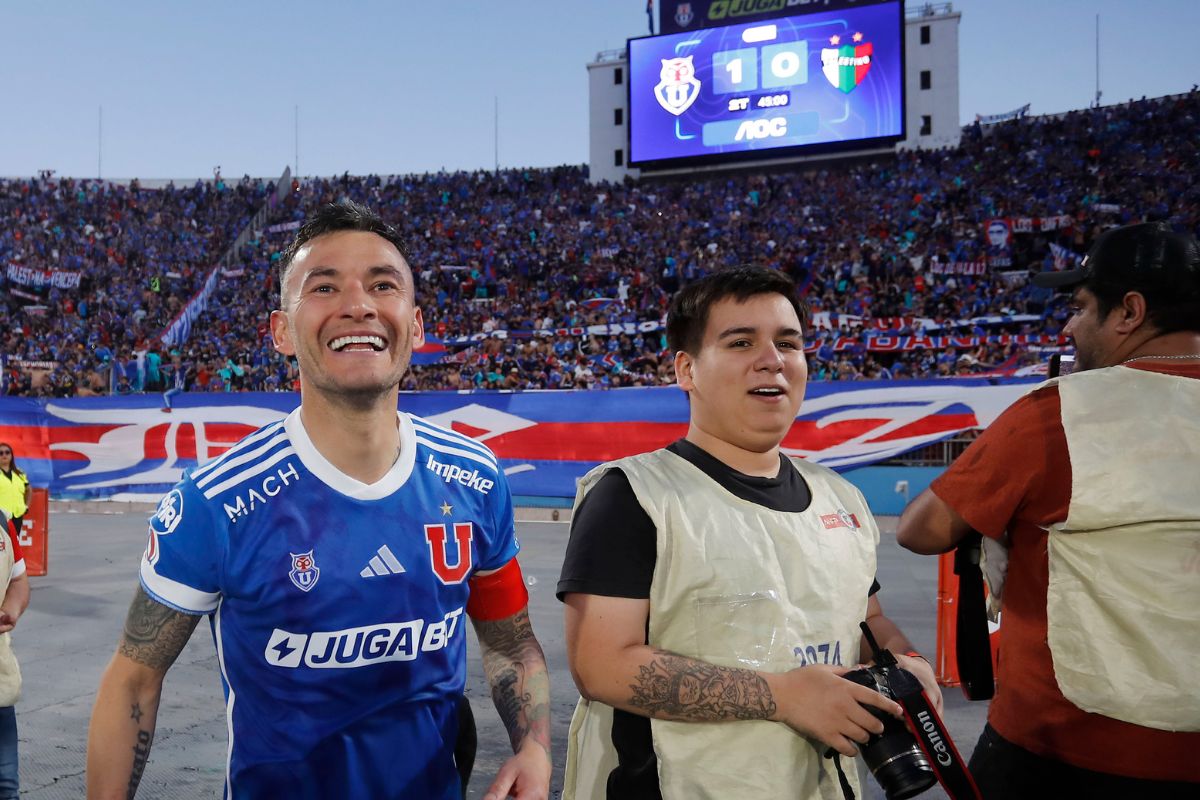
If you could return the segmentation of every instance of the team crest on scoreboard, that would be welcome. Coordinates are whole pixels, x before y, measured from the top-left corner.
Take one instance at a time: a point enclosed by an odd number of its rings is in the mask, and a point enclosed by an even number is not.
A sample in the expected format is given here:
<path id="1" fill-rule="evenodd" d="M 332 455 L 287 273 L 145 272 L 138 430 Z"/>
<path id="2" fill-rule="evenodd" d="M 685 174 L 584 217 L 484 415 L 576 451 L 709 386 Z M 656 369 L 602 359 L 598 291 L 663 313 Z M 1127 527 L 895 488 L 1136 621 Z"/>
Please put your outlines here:
<path id="1" fill-rule="evenodd" d="M 873 58 L 873 43 L 863 41 L 863 34 L 856 32 L 850 39 L 849 43 L 842 44 L 842 37 L 835 35 L 830 38 L 831 47 L 823 48 L 821 52 L 823 74 L 834 87 L 847 94 L 851 92 L 864 80 L 870 69 Z"/>
<path id="2" fill-rule="evenodd" d="M 682 28 L 689 26 L 694 19 L 694 14 L 692 9 L 691 2 L 685 3 L 678 3 L 675 11 L 674 19 L 677 25 Z"/>
<path id="3" fill-rule="evenodd" d="M 289 577 L 295 586 L 305 592 L 311 591 L 319 579 L 320 569 L 315 565 L 314 550 L 305 553 L 297 554 L 289 553 L 291 560 L 291 569 L 289 573 Z"/>
<path id="4" fill-rule="evenodd" d="M 692 56 L 669 59 L 661 59 L 660 83 L 654 89 L 655 96 L 661 106 L 668 112 L 677 116 L 686 111 L 697 99 L 702 84 L 695 76 L 695 69 Z"/>

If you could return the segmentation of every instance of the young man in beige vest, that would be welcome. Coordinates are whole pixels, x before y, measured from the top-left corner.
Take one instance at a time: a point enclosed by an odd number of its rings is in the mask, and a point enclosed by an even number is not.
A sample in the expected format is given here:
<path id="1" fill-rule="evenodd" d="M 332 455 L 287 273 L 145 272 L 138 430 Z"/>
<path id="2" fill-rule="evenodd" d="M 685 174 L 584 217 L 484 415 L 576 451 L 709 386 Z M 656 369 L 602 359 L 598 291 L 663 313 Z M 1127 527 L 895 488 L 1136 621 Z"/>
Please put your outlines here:
<path id="1" fill-rule="evenodd" d="M 913 647 L 884 615 L 874 594 L 877 529 L 860 491 L 828 469 L 782 456 L 779 446 L 800 409 L 807 379 L 801 310 L 792 281 L 782 273 L 764 268 L 739 268 L 710 275 L 686 287 L 675 298 L 668 314 L 668 336 L 680 388 L 688 393 L 691 419 L 686 437 L 661 450 L 602 465 L 582 479 L 558 593 L 566 605 L 567 658 L 583 698 L 572 723 L 564 798 L 695 800 L 699 798 L 830 798 L 842 796 L 831 763 L 821 755 L 830 747 L 848 756 L 883 725 L 866 706 L 900 716 L 900 705 L 839 676 L 864 659 L 859 623 L 865 619 L 881 644 L 900 654 Z M 930 665 L 915 656 L 899 655 L 902 665 L 918 675 L 935 705 L 941 701 Z"/>
<path id="2" fill-rule="evenodd" d="M 972 528 L 1008 547 L 1008 574 L 1002 589 L 1002 632 L 997 694 L 970 766 L 984 797 L 1191 798 L 1200 796 L 1200 698 L 1194 675 L 1200 660 L 1200 477 L 1200 248 L 1193 237 L 1176 234 L 1162 222 L 1119 227 L 1098 239 L 1079 269 L 1035 275 L 1038 285 L 1072 290 L 1072 318 L 1065 329 L 1077 348 L 1075 373 L 1043 384 L 1006 410 L 955 463 L 905 510 L 897 536 L 903 545 L 922 554 L 947 551 Z"/>

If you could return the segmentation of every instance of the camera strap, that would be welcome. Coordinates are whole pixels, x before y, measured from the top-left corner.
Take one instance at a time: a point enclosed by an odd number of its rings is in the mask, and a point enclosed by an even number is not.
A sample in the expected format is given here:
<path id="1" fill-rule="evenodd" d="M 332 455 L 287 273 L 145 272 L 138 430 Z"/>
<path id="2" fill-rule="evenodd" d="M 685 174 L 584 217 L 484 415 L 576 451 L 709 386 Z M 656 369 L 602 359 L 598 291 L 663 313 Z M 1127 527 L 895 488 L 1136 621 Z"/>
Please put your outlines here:
<path id="1" fill-rule="evenodd" d="M 830 748 L 825 752 L 825 757 L 833 760 L 838 777 L 844 800 L 855 800 L 855 794 L 845 774 L 840 758 L 840 753 Z"/>
<path id="2" fill-rule="evenodd" d="M 906 718 L 920 748 L 929 762 L 937 778 L 950 800 L 982 800 L 982 796 L 967 768 L 965 761 L 959 753 L 944 723 L 923 692 L 919 690 L 898 699 L 904 709 Z M 830 748 L 825 755 L 833 760 L 844 799 L 855 800 L 855 795 L 844 772 L 839 753 Z"/>
<path id="3" fill-rule="evenodd" d="M 944 723 L 922 690 L 897 697 L 904 710 L 906 718 L 919 746 L 924 753 L 950 800 L 981 800 L 981 796 L 964 760 L 957 750 Z"/>
<path id="4" fill-rule="evenodd" d="M 995 684 L 992 667 L 992 654 L 986 614 L 984 587 L 980 566 L 981 534 L 973 530 L 956 548 L 954 558 L 954 571 L 959 580 L 956 615 L 956 662 L 963 691 L 968 700 L 985 700 L 993 697 Z"/>

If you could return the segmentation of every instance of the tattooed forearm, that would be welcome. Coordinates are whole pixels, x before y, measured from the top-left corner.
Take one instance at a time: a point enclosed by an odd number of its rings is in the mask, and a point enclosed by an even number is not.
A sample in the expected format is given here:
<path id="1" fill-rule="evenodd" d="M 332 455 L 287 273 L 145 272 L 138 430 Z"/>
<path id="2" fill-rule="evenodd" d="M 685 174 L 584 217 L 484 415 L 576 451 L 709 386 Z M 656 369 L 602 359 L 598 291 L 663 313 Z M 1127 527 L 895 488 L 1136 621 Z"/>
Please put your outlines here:
<path id="1" fill-rule="evenodd" d="M 541 650 L 534 636 L 527 610 L 522 610 L 513 616 L 505 619 L 489 621 L 473 621 L 479 639 L 488 649 L 510 657 L 519 658 L 530 645 L 541 654 Z"/>
<path id="2" fill-rule="evenodd" d="M 183 649 L 199 621 L 199 617 L 178 612 L 150 598 L 139 585 L 128 612 L 123 637 L 119 647 L 121 654 L 146 666 L 164 671 L 170 667 Z"/>
<path id="3" fill-rule="evenodd" d="M 523 610 L 509 619 L 495 621 L 475 621 L 475 627 L 481 643 L 485 673 L 492 688 L 493 701 L 509 735 L 514 752 L 518 751 L 526 741 L 532 739 L 549 752 L 549 685 L 544 655 L 532 631 L 527 612 Z"/>
<path id="4" fill-rule="evenodd" d="M 532 700 L 529 692 L 522 691 L 523 683 L 521 676 L 523 667 L 502 667 L 500 673 L 492 679 L 492 695 L 495 706 L 509 735 L 514 751 L 518 749 L 530 731 L 526 721 L 532 708 Z"/>
<path id="5" fill-rule="evenodd" d="M 133 800 L 148 760 L 153 738 L 152 732 L 145 730 L 139 730 L 136 744 L 133 748 L 134 758 L 126 795 L 126 800 Z"/>
<path id="6" fill-rule="evenodd" d="M 660 650 L 654 650 L 655 657 L 647 664 L 640 667 L 635 683 L 630 685 L 633 694 L 629 705 L 655 717 L 686 721 L 715 721 L 768 719 L 776 712 L 776 705 L 769 687 L 761 676 L 750 670 L 722 667 Z"/>

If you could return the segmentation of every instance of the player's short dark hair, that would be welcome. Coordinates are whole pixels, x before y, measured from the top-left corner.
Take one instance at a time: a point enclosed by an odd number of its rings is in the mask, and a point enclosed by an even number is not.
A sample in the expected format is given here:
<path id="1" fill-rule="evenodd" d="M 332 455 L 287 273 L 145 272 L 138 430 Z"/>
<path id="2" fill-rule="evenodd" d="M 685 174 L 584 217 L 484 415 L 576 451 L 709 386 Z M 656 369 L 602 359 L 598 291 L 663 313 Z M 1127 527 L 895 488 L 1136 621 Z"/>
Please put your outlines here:
<path id="1" fill-rule="evenodd" d="M 700 349 L 712 305 L 721 300 L 732 297 L 739 303 L 762 294 L 779 294 L 786 298 L 803 326 L 808 322 L 807 305 L 797 298 L 797 287 L 791 278 L 779 270 L 756 266 L 739 266 L 712 273 L 683 287 L 673 298 L 667 315 L 667 339 L 669 349 L 673 352 L 683 351 L 694 355 Z"/>
<path id="2" fill-rule="evenodd" d="M 286 306 L 285 282 L 290 267 L 299 250 L 313 240 L 325 235 L 346 231 L 374 233 L 395 246 L 406 264 L 415 284 L 415 273 L 412 269 L 409 251 L 405 241 L 399 232 L 368 207 L 348 200 L 325 205 L 307 219 L 297 232 L 295 237 L 284 251 L 279 261 L 279 272 L 281 303 Z"/>

